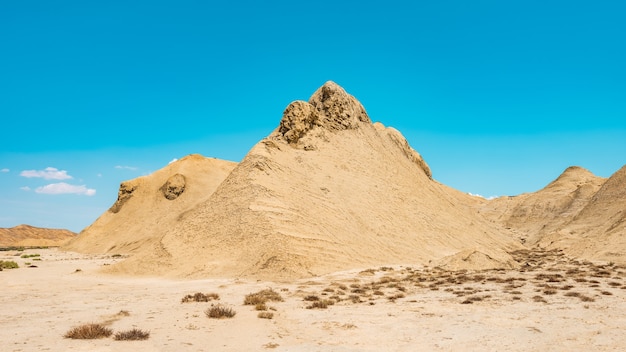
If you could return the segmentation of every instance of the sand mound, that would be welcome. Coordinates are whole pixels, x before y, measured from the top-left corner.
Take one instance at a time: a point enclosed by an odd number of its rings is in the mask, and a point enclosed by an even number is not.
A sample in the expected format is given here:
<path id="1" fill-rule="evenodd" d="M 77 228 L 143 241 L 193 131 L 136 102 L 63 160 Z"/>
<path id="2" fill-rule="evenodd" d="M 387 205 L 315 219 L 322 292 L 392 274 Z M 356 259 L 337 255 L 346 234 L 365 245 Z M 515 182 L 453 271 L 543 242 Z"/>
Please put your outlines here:
<path id="1" fill-rule="evenodd" d="M 88 253 L 113 253 L 128 254 L 141 249 L 148 244 L 159 240 L 163 233 L 175 223 L 182 214 L 208 198 L 211 194 L 233 169 L 236 163 L 205 157 L 196 154 L 187 156 L 150 175 L 124 182 L 120 186 L 117 200 L 109 210 L 103 214 L 91 225 L 82 231 L 79 236 L 65 245 L 63 249 Z"/>
<path id="2" fill-rule="evenodd" d="M 210 197 L 183 214 L 177 222 L 161 232 L 160 240 L 110 270 L 116 272 L 184 277 L 211 277 L 240 276 L 270 279 L 286 279 L 323 274 L 339 270 L 382 264 L 423 263 L 446 256 L 467 248 L 519 248 L 518 244 L 477 216 L 471 205 L 475 202 L 473 198 L 433 181 L 430 170 L 419 154 L 412 149 L 398 131 L 371 122 L 362 105 L 335 83 L 329 82 L 313 94 L 308 102 L 296 101 L 287 107 L 277 129 L 255 146 Z"/>
<path id="3" fill-rule="evenodd" d="M 0 246 L 60 246 L 76 236 L 76 233 L 63 229 L 56 229 L 40 228 L 27 225 L 21 225 L 11 228 L 0 228 Z"/>

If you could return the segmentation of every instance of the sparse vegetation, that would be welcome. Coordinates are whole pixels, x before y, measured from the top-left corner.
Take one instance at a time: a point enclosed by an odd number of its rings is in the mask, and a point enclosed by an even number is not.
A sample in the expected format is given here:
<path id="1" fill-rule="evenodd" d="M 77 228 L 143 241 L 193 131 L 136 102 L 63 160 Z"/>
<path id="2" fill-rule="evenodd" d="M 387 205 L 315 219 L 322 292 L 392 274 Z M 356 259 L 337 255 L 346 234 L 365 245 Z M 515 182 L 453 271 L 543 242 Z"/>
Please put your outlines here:
<path id="1" fill-rule="evenodd" d="M 336 303 L 332 300 L 317 300 L 319 301 L 315 301 L 310 305 L 305 308 L 309 309 L 325 309 L 329 306 L 333 305 Z"/>
<path id="2" fill-rule="evenodd" d="M 259 317 L 257 318 L 268 319 L 272 319 L 274 315 L 274 313 L 270 312 L 259 312 L 257 316 Z"/>
<path id="3" fill-rule="evenodd" d="M 236 313 L 232 308 L 224 306 L 224 305 L 219 304 L 217 305 L 213 305 L 205 311 L 206 316 L 210 318 L 219 319 L 230 318 L 235 317 Z"/>
<path id="4" fill-rule="evenodd" d="M 25 254 L 21 255 L 21 258 L 33 258 L 40 257 L 40 254 Z"/>
<path id="5" fill-rule="evenodd" d="M 1 261 L 0 259 L 0 270 L 5 269 L 14 269 L 19 268 L 19 265 L 14 261 Z"/>
<path id="6" fill-rule="evenodd" d="M 182 298 L 181 303 L 196 302 L 208 302 L 214 300 L 219 300 L 220 298 L 218 294 L 214 293 L 205 294 L 200 292 L 193 294 L 189 294 Z"/>
<path id="7" fill-rule="evenodd" d="M 112 335 L 112 330 L 101 324 L 92 323 L 90 324 L 86 324 L 70 329 L 64 336 L 65 338 L 76 339 L 98 339 L 108 337 Z"/>
<path id="8" fill-rule="evenodd" d="M 244 305 L 256 305 L 260 303 L 265 303 L 269 301 L 282 302 L 283 300 L 279 293 L 270 288 L 268 289 L 262 290 L 258 292 L 249 294 L 245 296 L 244 301 Z"/>
<path id="9" fill-rule="evenodd" d="M 145 340 L 149 338 L 150 334 L 149 332 L 143 331 L 139 329 L 133 328 L 133 329 L 125 331 L 123 331 L 115 333 L 114 338 L 116 340 L 132 341 L 137 340 Z"/>

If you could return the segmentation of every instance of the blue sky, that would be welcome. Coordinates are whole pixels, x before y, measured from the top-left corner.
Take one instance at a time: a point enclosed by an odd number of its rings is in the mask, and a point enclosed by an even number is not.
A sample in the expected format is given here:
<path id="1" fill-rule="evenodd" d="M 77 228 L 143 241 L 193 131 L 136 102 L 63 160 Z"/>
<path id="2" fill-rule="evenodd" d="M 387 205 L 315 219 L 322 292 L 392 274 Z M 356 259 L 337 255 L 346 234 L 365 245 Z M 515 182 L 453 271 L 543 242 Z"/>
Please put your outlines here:
<path id="1" fill-rule="evenodd" d="M 24 1 L 0 2 L 0 114 L 3 128 L 0 143 L 0 228 L 24 224 L 81 231 L 114 203 L 119 183 L 154 171 L 191 152 L 238 162 L 255 143 L 276 128 L 285 107 L 295 99 L 305 100 L 327 80 L 334 80 L 362 102 L 372 119 L 399 129 L 430 165 L 435 179 L 462 191 L 486 196 L 511 195 L 539 190 L 570 165 L 580 165 L 606 178 L 626 163 L 626 3 L 619 1 L 323 1 L 309 2 L 273 1 L 218 2 L 206 1 Z"/>

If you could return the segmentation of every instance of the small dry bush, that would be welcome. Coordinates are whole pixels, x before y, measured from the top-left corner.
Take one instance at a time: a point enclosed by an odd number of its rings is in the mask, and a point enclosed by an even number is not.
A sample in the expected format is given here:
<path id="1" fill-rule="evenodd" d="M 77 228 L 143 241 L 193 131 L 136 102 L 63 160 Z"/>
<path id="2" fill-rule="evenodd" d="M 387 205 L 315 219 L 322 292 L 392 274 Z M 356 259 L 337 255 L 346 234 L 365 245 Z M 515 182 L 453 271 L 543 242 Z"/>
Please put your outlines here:
<path id="1" fill-rule="evenodd" d="M 327 307 L 335 304 L 335 302 L 331 300 L 318 300 L 320 301 L 315 301 L 310 305 L 305 308 L 309 309 L 326 309 Z"/>
<path id="2" fill-rule="evenodd" d="M 319 297 L 315 295 L 308 295 L 304 297 L 304 301 L 318 301 L 319 299 Z"/>
<path id="3" fill-rule="evenodd" d="M 114 338 L 116 340 L 132 341 L 141 340 L 145 340 L 149 338 L 150 334 L 149 332 L 143 331 L 139 329 L 133 328 L 133 329 L 125 331 L 123 331 L 115 333 Z"/>
<path id="4" fill-rule="evenodd" d="M 591 297 L 582 295 L 580 295 L 579 298 L 581 301 L 586 302 L 595 302 L 595 299 Z"/>
<path id="5" fill-rule="evenodd" d="M 64 336 L 65 338 L 76 339 L 98 339 L 108 337 L 112 335 L 112 330 L 101 324 L 92 323 L 90 324 L 86 324 L 70 329 Z"/>
<path id="6" fill-rule="evenodd" d="M 537 302 L 546 303 L 548 302 L 541 296 L 537 295 L 532 297 L 533 301 Z"/>
<path id="7" fill-rule="evenodd" d="M 196 302 L 208 302 L 212 300 L 219 300 L 219 295 L 215 293 L 212 293 L 206 294 L 198 292 L 198 293 L 193 294 L 189 294 L 182 298 L 181 303 Z"/>
<path id="8" fill-rule="evenodd" d="M 205 314 L 210 318 L 219 319 L 230 318 L 235 317 L 236 313 L 232 308 L 224 306 L 220 304 L 221 305 L 213 305 L 205 311 Z"/>
<path id="9" fill-rule="evenodd" d="M 270 288 L 268 289 L 262 290 L 258 292 L 249 294 L 245 296 L 244 301 L 244 305 L 256 305 L 260 303 L 265 303 L 268 301 L 282 302 L 283 300 L 279 293 Z"/>
<path id="10" fill-rule="evenodd" d="M 14 261 L 0 261 L 0 270 L 5 269 L 12 269 L 19 268 L 19 265 Z"/>
<path id="11" fill-rule="evenodd" d="M 267 319 L 272 319 L 274 315 L 274 313 L 270 312 L 261 312 L 257 314 L 258 318 Z"/>

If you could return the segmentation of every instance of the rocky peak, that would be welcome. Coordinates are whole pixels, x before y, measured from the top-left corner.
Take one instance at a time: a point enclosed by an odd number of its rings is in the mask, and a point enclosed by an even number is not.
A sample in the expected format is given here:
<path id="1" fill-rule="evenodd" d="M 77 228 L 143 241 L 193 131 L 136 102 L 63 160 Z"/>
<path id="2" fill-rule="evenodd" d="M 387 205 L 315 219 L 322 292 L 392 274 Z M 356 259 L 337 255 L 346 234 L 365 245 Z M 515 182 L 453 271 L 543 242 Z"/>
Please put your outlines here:
<path id="1" fill-rule="evenodd" d="M 296 145 L 308 132 L 316 127 L 320 127 L 329 131 L 335 131 L 353 129 L 357 129 L 361 122 L 372 123 L 362 105 L 354 97 L 350 95 L 342 88 L 332 81 L 328 81 L 313 94 L 308 102 L 300 101 L 293 101 L 284 111 L 278 130 L 279 137 L 284 138 L 289 144 Z"/>
<path id="2" fill-rule="evenodd" d="M 344 89 L 332 81 L 328 81 L 313 94 L 309 100 L 309 102 L 317 111 L 322 121 L 320 124 L 330 130 L 342 130 L 358 128 L 360 122 L 372 123 L 361 103 L 352 96 L 347 93 Z"/>

